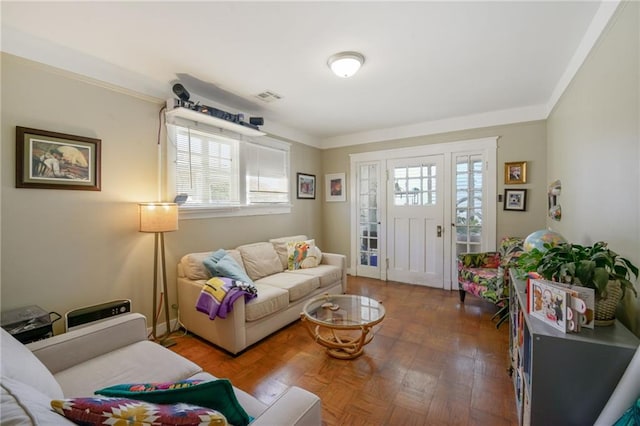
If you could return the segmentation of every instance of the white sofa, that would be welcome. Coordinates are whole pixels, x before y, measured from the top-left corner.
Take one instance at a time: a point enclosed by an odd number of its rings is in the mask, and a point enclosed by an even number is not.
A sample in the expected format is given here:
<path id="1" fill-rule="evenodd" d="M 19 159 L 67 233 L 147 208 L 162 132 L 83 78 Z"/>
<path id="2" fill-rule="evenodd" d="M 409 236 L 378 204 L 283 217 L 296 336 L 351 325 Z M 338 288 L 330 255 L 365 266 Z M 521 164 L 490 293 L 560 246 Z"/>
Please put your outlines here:
<path id="1" fill-rule="evenodd" d="M 212 252 L 191 253 L 182 257 L 178 265 L 177 285 L 180 323 L 184 328 L 233 354 L 236 354 L 269 335 L 300 318 L 300 314 L 304 305 L 309 299 L 326 293 L 339 294 L 346 292 L 346 256 L 338 254 L 322 253 L 321 264 L 309 269 L 288 270 L 287 257 L 287 243 L 293 241 L 303 241 L 308 240 L 305 234 L 274 239 L 264 242 L 243 245 L 227 251 L 253 280 L 258 291 L 258 296 L 246 302 L 243 297 L 236 300 L 230 313 L 226 318 L 216 318 L 212 320 L 204 313 L 197 311 L 195 307 L 203 285 L 212 276 L 202 263 Z"/>
<path id="2" fill-rule="evenodd" d="M 2 328 L 1 333 L 1 385 L 0 425 L 57 425 L 74 424 L 50 409 L 51 400 L 56 399 L 92 396 L 95 390 L 108 386 L 125 383 L 171 382 L 188 379 L 198 379 L 211 380 L 216 378 L 192 362 L 154 342 L 147 340 L 146 318 L 139 314 L 126 314 L 115 318 L 51 338 L 25 345 L 19 342 Z M 321 407 L 319 397 L 298 387 L 290 387 L 275 402 L 268 406 L 245 392 L 234 388 L 237 399 L 246 412 L 255 419 L 250 425 L 321 425 Z"/>

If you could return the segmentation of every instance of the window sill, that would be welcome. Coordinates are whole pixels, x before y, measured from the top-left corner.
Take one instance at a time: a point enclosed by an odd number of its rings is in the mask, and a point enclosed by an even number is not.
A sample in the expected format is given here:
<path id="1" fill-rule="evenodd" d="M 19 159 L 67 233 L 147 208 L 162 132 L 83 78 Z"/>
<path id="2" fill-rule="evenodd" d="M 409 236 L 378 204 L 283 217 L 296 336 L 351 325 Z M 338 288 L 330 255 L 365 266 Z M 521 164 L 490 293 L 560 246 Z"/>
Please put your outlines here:
<path id="1" fill-rule="evenodd" d="M 273 204 L 271 205 L 230 206 L 216 207 L 208 207 L 190 206 L 184 205 L 179 207 L 179 219 L 184 220 L 224 217 L 236 217 L 249 216 L 266 215 L 287 214 L 291 213 L 291 204 Z"/>

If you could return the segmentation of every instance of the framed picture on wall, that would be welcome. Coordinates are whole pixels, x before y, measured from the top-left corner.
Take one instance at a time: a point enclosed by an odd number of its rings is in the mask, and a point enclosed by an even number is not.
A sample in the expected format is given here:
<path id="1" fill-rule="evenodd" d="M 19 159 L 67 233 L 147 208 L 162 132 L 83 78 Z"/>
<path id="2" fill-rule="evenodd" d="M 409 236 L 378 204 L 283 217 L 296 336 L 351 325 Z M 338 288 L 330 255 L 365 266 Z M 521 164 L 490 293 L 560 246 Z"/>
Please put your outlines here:
<path id="1" fill-rule="evenodd" d="M 526 199 L 527 189 L 505 189 L 504 200 L 504 210 L 522 211 L 526 211 Z"/>
<path id="2" fill-rule="evenodd" d="M 100 165 L 101 159 L 101 140 L 97 139 L 16 126 L 16 188 L 58 189 L 100 191 L 101 175 Z"/>
<path id="3" fill-rule="evenodd" d="M 308 174 L 301 173 L 297 173 L 297 199 L 315 199 L 316 187 L 316 176 Z"/>
<path id="4" fill-rule="evenodd" d="M 520 162 L 513 162 L 505 163 L 505 184 L 525 184 L 527 181 L 527 169 L 526 171 L 527 161 L 522 161 Z"/>
<path id="5" fill-rule="evenodd" d="M 325 175 L 325 179 L 326 201 L 331 202 L 342 202 L 346 201 L 346 177 L 345 173 L 337 173 L 333 174 L 329 174 Z"/>

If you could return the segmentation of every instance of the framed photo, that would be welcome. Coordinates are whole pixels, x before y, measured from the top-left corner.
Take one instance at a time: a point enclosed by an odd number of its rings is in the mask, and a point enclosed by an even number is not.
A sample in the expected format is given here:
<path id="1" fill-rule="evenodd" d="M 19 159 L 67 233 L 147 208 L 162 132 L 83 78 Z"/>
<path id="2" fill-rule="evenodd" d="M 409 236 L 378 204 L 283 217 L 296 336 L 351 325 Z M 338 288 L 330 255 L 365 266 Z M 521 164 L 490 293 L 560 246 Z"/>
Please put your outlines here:
<path id="1" fill-rule="evenodd" d="M 58 189 L 100 191 L 101 140 L 97 139 L 16 126 L 16 188 Z"/>
<path id="2" fill-rule="evenodd" d="M 346 178 L 345 173 L 337 173 L 335 174 L 329 174 L 325 175 L 326 201 L 331 202 L 342 202 L 346 201 Z"/>
<path id="3" fill-rule="evenodd" d="M 527 189 L 505 189 L 504 200 L 504 210 L 522 211 L 526 211 L 526 199 Z"/>
<path id="4" fill-rule="evenodd" d="M 297 173 L 297 199 L 315 199 L 316 189 L 316 176 L 308 174 L 301 173 Z"/>
<path id="5" fill-rule="evenodd" d="M 504 178 L 505 184 L 524 184 L 527 182 L 526 177 L 526 168 L 527 162 L 523 161 L 521 162 L 513 162 L 505 163 L 505 176 Z"/>

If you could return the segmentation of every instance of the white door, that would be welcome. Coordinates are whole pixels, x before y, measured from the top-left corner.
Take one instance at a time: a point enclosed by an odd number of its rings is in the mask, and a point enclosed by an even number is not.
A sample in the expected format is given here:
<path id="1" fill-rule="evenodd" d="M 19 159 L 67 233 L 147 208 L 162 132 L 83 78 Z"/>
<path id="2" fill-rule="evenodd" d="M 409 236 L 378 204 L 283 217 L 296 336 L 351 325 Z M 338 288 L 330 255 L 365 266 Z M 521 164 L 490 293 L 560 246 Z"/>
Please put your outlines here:
<path id="1" fill-rule="evenodd" d="M 445 202 L 443 189 L 444 175 L 444 155 L 431 155 L 419 157 L 388 160 L 387 214 L 387 257 L 388 261 L 387 278 L 391 280 L 440 288 L 444 287 L 443 269 L 444 259 L 443 219 Z"/>
<path id="2" fill-rule="evenodd" d="M 379 279 L 381 278 L 381 258 L 380 243 L 382 239 L 381 230 L 380 185 L 380 162 L 357 163 L 356 173 L 357 187 L 356 192 L 358 196 L 357 204 L 358 216 L 358 229 L 357 244 L 358 248 L 356 264 L 356 275 Z"/>

